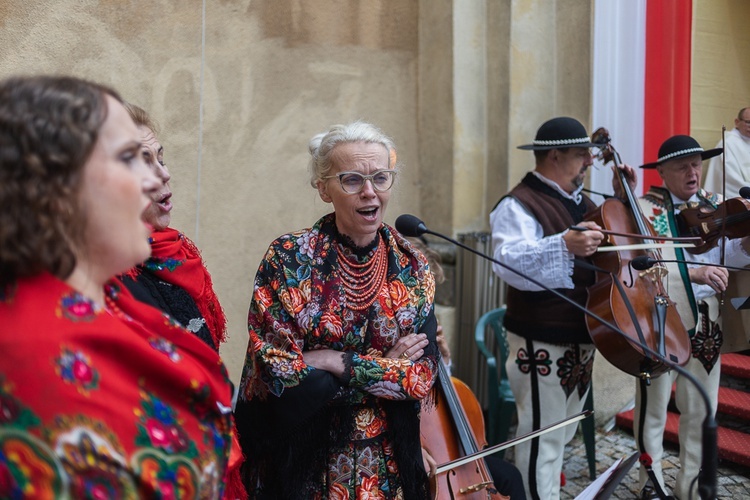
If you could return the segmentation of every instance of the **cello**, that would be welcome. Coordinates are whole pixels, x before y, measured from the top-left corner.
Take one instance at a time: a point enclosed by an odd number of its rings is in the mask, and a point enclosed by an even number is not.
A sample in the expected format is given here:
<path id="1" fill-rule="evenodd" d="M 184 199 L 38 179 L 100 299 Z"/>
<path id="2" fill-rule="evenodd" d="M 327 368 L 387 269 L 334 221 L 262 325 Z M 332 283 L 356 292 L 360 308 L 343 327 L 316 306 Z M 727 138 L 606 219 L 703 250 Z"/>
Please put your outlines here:
<path id="1" fill-rule="evenodd" d="M 436 399 L 434 408 L 424 408 L 421 413 L 421 438 L 422 444 L 439 464 L 446 463 L 461 457 L 475 453 L 487 445 L 485 437 L 484 422 L 481 406 L 469 387 L 461 381 L 449 376 L 442 358 L 438 363 L 438 379 L 436 383 Z M 430 477 L 430 488 L 431 498 L 438 500 L 448 499 L 505 500 L 509 498 L 500 494 L 496 489 L 483 458 L 479 458 L 468 463 Z"/>
<path id="2" fill-rule="evenodd" d="M 669 370 L 668 366 L 647 353 L 640 346 L 645 345 L 681 367 L 689 360 L 691 349 L 689 337 L 673 301 L 669 297 L 662 282 L 667 273 L 666 267 L 659 265 L 633 275 L 629 263 L 634 258 L 643 254 L 661 261 L 660 251 L 656 249 L 632 249 L 618 251 L 595 253 L 591 258 L 594 264 L 604 272 L 597 271 L 595 283 L 587 289 L 589 293 L 586 307 L 627 334 L 627 338 L 590 316 L 586 317 L 587 327 L 593 342 L 602 355 L 612 364 L 625 372 L 647 381 Z M 657 244 L 661 242 L 641 210 L 637 199 L 629 186 L 622 169 L 615 168 L 629 207 L 618 198 L 609 198 L 585 217 L 611 233 L 607 237 L 607 244 L 627 247 L 645 241 Z M 622 164 L 619 155 L 611 145 L 608 131 L 600 127 L 592 136 L 592 142 L 601 144 L 601 158 L 605 164 L 612 160 L 618 165 Z M 639 235 L 637 239 L 622 234 Z"/>

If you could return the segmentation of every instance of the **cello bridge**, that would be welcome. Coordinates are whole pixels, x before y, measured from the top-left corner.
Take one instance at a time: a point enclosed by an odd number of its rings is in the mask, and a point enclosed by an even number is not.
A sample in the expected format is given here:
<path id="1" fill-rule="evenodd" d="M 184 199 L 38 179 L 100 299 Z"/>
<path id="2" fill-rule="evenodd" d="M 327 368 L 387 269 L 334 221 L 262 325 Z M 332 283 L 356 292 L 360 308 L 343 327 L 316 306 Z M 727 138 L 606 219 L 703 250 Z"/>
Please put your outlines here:
<path id="1" fill-rule="evenodd" d="M 668 271 L 666 267 L 657 265 L 649 269 L 639 272 L 639 276 L 642 278 L 646 278 L 650 280 L 655 283 L 660 282 L 668 275 Z"/>
<path id="2" fill-rule="evenodd" d="M 493 481 L 487 481 L 483 482 L 462 488 L 459 491 L 460 494 L 464 494 L 477 492 L 487 488 L 493 485 Z"/>

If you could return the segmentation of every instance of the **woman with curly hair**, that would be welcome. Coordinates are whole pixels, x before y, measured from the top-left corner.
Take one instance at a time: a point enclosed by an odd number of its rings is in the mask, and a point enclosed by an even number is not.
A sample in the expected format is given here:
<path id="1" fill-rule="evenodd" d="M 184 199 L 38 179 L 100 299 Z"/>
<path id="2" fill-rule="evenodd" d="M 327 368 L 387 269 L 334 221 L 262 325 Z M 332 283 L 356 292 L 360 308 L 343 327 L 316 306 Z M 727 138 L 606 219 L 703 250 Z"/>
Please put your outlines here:
<path id="1" fill-rule="evenodd" d="M 250 338 L 242 378 L 236 417 L 243 448 L 250 458 L 245 471 L 246 485 L 254 498 L 354 498 L 421 499 L 427 496 L 428 482 L 420 446 L 419 419 L 420 401 L 428 396 L 434 381 L 439 356 L 435 341 L 436 323 L 433 307 L 435 281 L 423 255 L 383 220 L 397 171 L 394 142 L 373 125 L 357 122 L 333 127 L 310 140 L 311 182 L 323 201 L 333 205 L 333 211 L 309 228 L 277 238 L 270 246 L 256 275 L 248 321 Z"/>
<path id="2" fill-rule="evenodd" d="M 227 373 L 217 354 L 164 313 L 135 300 L 114 277 L 149 257 L 148 238 L 152 228 L 142 218 L 159 183 L 142 160 L 140 134 L 115 91 L 74 77 L 17 77 L 0 81 L 0 253 L 0 493 L 1 498 L 221 498 L 231 441 L 231 391 Z"/>

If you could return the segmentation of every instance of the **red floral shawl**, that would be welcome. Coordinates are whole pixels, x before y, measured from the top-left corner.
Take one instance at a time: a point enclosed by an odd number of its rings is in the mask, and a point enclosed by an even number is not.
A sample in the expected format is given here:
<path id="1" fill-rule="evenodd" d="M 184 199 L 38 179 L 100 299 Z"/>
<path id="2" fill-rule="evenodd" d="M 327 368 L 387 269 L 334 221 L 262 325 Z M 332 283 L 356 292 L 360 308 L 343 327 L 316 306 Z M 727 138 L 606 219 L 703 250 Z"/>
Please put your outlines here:
<path id="1" fill-rule="evenodd" d="M 63 282 L 47 273 L 21 281 L 0 301 L 0 497 L 70 498 L 218 498 L 222 495 L 231 440 L 231 391 L 226 369 L 215 352 L 160 311 L 135 300 L 124 287 L 114 281 L 105 288 L 108 308 L 99 308 Z"/>
<path id="2" fill-rule="evenodd" d="M 171 228 L 167 228 L 161 231 L 152 232 L 151 239 L 152 256 L 142 266 L 164 281 L 180 287 L 186 291 L 195 302 L 217 346 L 226 340 L 226 318 L 214 290 L 211 277 L 205 266 L 199 251 L 193 242 L 181 232 Z"/>

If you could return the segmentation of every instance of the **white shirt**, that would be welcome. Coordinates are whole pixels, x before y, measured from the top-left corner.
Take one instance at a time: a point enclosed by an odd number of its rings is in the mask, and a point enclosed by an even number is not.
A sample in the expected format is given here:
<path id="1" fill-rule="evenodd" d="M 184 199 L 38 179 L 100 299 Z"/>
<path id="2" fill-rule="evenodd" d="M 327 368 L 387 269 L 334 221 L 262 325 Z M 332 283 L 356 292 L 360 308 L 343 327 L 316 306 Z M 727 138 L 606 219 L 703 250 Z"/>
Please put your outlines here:
<path id="1" fill-rule="evenodd" d="M 514 198 L 510 196 L 504 198 L 490 214 L 490 224 L 492 232 L 493 257 L 504 264 L 538 281 L 551 288 L 561 288 L 570 289 L 574 288 L 572 277 L 574 264 L 574 255 L 569 252 L 562 237 L 567 231 L 545 237 L 541 224 Z M 527 291 L 540 291 L 544 289 L 515 273 L 494 263 L 493 270 L 502 280 L 517 289 Z M 581 193 L 582 186 L 570 194 L 561 189 L 559 185 L 533 170 L 531 173 L 565 197 L 579 203 L 582 199 Z"/>
<path id="2" fill-rule="evenodd" d="M 726 176 L 726 198 L 739 197 L 739 189 L 744 186 L 750 186 L 750 138 L 744 136 L 735 128 L 725 134 Z M 722 154 L 711 159 L 705 176 L 704 189 L 716 193 L 722 193 Z M 716 147 L 722 147 L 721 140 Z"/>

